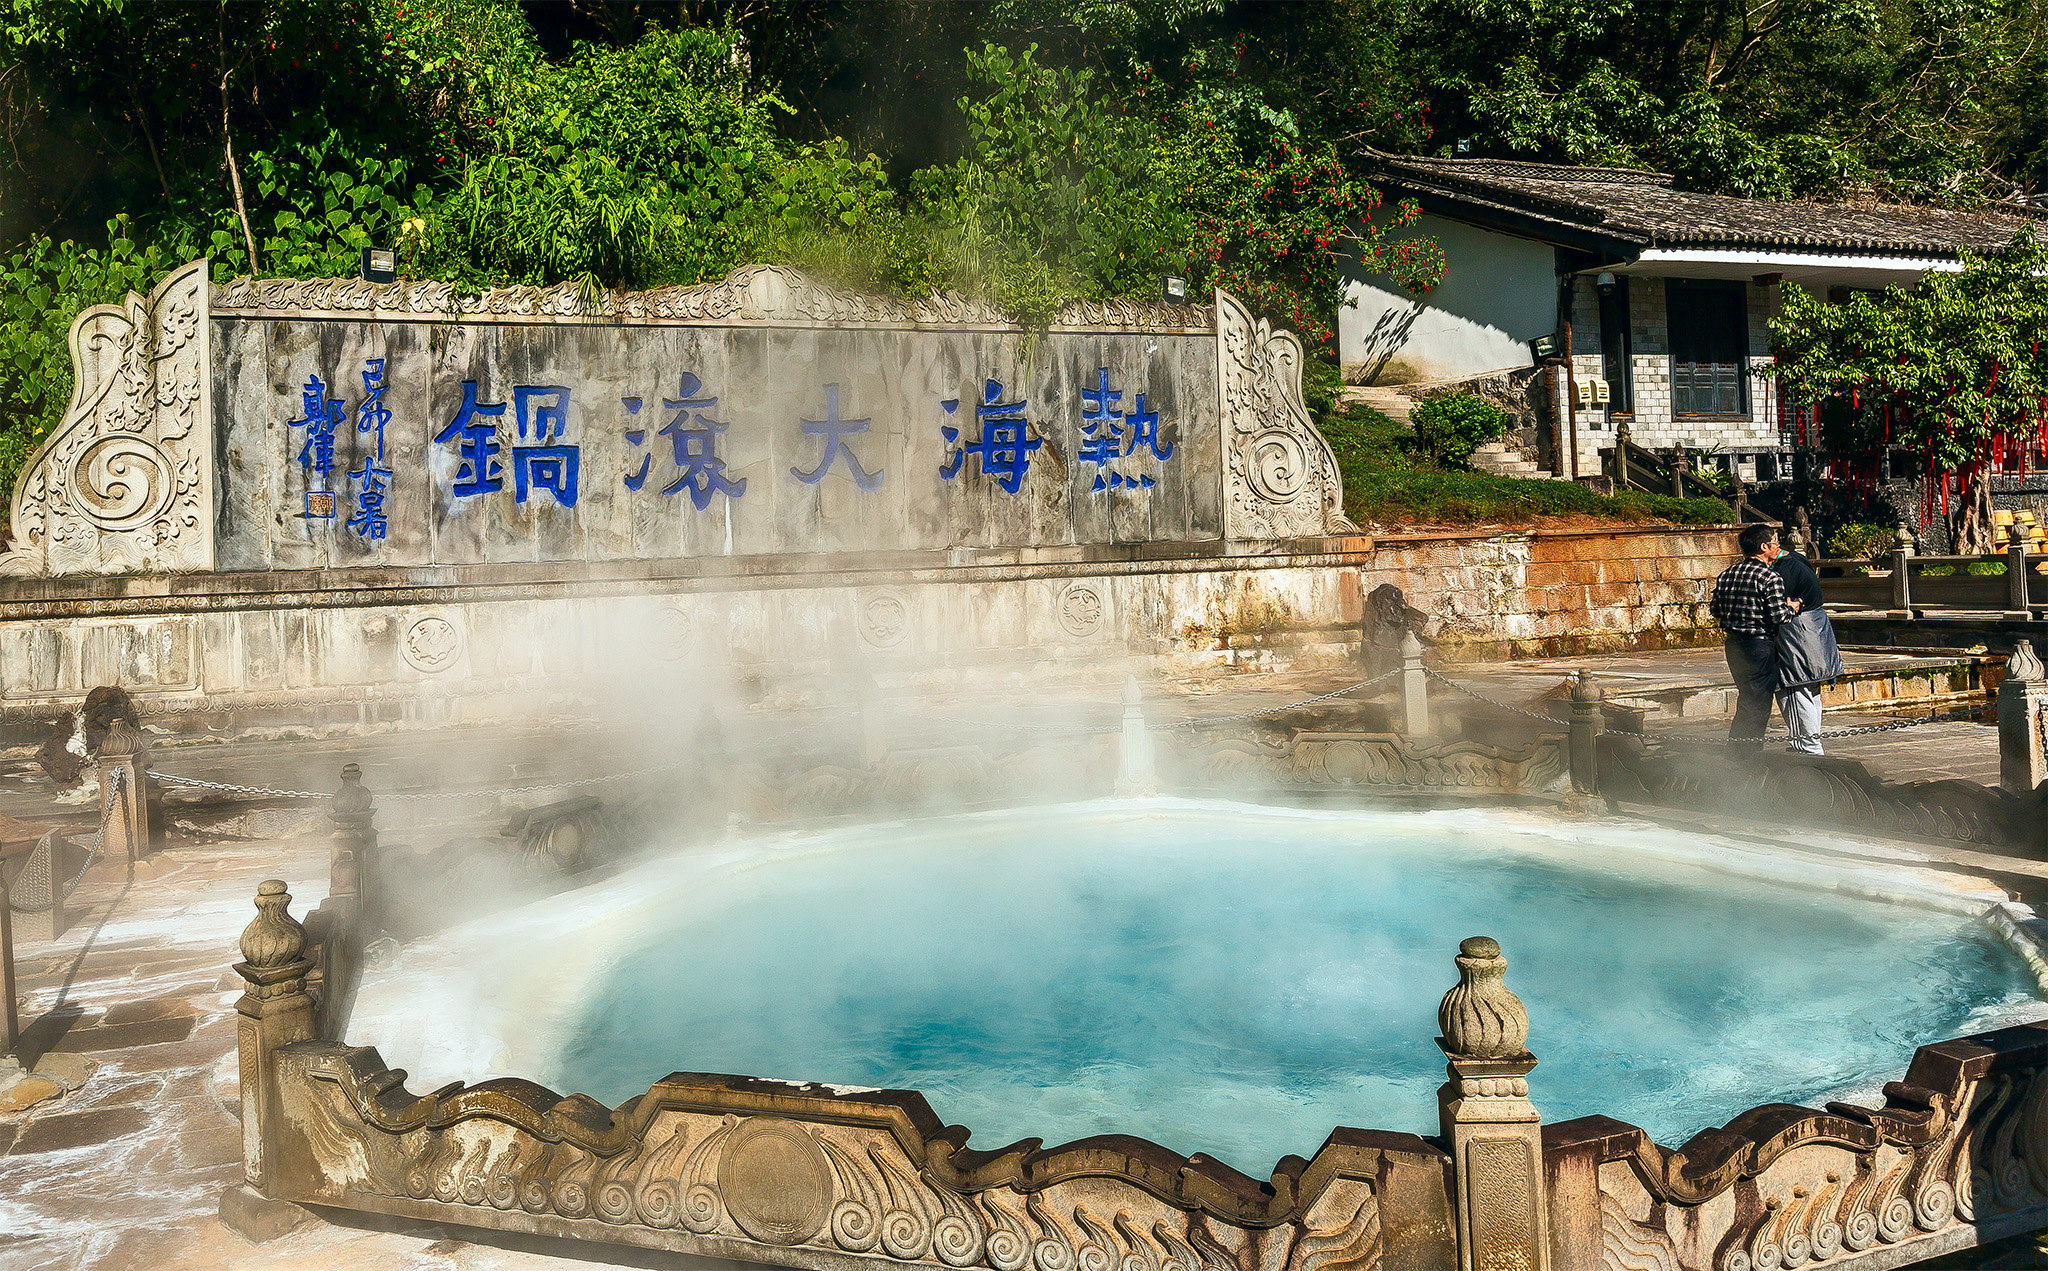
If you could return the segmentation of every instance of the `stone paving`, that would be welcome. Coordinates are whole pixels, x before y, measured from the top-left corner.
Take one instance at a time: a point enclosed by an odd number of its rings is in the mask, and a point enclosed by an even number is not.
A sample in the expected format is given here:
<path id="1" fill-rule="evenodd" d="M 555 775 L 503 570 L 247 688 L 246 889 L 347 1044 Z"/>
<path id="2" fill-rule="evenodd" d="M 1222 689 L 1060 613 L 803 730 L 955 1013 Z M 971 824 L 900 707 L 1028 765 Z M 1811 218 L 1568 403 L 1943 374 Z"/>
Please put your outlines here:
<path id="1" fill-rule="evenodd" d="M 129 884 L 103 864 L 90 875 L 71 926 L 58 941 L 18 943 L 25 1062 L 84 1078 L 78 1088 L 19 1113 L 0 1113 L 0 1266 L 9 1271 L 219 1268 L 537 1268 L 591 1265 L 727 1267 L 731 1264 L 491 1235 L 471 1244 L 463 1232 L 401 1222 L 313 1221 L 268 1244 L 251 1245 L 216 1218 L 220 1193 L 241 1178 L 234 1003 L 241 986 L 229 968 L 259 880 L 286 878 L 301 916 L 323 899 L 329 857 L 322 807 L 300 800 L 210 801 L 172 795 L 169 844 Z M 153 762 L 159 770 L 247 784 L 327 791 L 343 761 L 362 762 L 385 828 L 473 822 L 490 801 L 405 804 L 392 796 L 433 781 L 477 790 L 611 772 L 676 752 L 627 743 L 628 732 L 563 719 L 533 730 L 465 729 L 356 738 L 272 738 L 162 745 Z M 1720 665 L 1713 650 L 1452 668 L 1453 676 L 1509 703 L 1540 705 L 1579 664 L 1616 687 L 1711 682 Z M 896 743 L 973 727 L 1113 724 L 1119 711 L 1112 686 L 943 707 L 906 700 L 888 708 Z M 1996 780 L 1996 732 L 1959 723 L 1862 738 L 1837 747 L 1896 779 L 1934 774 Z M 1145 706 L 1154 722 L 1272 708 L 1356 682 L 1355 670 L 1250 676 L 1154 686 Z M 855 744 L 859 718 L 843 702 L 728 720 L 725 733 L 735 749 L 777 747 L 799 732 L 815 745 Z M 57 792 L 21 754 L 0 764 L 0 814 L 38 822 L 93 822 L 91 804 Z M 1881 717 L 1831 711 L 1829 725 Z M 1715 720 L 1688 720 L 1686 728 L 1726 728 Z"/>

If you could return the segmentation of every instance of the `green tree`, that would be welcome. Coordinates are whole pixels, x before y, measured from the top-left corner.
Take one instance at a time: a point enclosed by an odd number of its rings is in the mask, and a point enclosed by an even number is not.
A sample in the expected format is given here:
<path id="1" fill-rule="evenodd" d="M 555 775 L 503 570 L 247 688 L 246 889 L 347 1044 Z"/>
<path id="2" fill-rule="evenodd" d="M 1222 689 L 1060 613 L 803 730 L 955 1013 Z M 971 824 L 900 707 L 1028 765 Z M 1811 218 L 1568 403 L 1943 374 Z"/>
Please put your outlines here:
<path id="1" fill-rule="evenodd" d="M 1838 454 L 1869 453 L 1887 442 L 1921 450 L 1929 473 L 1944 484 L 1956 476 L 1959 496 L 1948 508 L 1951 541 L 1961 553 L 1990 550 L 1990 477 L 1994 447 L 2032 443 L 2048 420 L 2048 348 L 2042 348 L 2041 332 L 2048 329 L 2048 246 L 2028 227 L 2005 252 L 1965 258 L 1960 273 L 1929 273 L 1911 292 L 1892 286 L 1879 299 L 1859 294 L 1839 306 L 1797 288 L 1786 288 L 1783 310 L 1772 322 L 1776 372 L 1784 399 L 1800 407 L 1822 407 L 1828 445 Z"/>

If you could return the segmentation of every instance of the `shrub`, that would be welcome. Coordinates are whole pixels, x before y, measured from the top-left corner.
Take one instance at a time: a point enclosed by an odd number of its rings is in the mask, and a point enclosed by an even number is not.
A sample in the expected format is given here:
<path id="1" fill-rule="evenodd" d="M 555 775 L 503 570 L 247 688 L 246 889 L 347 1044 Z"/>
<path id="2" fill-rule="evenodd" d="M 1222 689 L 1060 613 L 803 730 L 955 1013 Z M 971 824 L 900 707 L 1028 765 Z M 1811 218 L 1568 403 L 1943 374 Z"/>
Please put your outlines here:
<path id="1" fill-rule="evenodd" d="M 1453 393 L 1428 399 L 1415 408 L 1411 420 L 1419 446 L 1440 462 L 1461 467 L 1468 466 L 1471 455 L 1476 447 L 1505 433 L 1510 417 L 1496 406 L 1468 393 Z"/>
<path id="2" fill-rule="evenodd" d="M 1833 558 L 1858 560 L 1889 556 L 1895 531 L 1879 525 L 1864 523 L 1847 523 L 1838 527 L 1825 543 L 1827 554 Z"/>

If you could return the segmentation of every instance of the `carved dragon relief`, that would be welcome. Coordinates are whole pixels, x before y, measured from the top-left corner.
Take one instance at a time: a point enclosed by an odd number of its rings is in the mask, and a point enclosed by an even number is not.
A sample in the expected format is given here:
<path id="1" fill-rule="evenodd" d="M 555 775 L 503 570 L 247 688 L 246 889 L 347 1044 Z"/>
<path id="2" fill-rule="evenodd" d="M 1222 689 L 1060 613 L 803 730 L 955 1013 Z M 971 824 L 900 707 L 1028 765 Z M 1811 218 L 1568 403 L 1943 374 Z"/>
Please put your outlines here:
<path id="1" fill-rule="evenodd" d="M 1333 1142 L 1308 1164 L 1291 1157 L 1267 1187 L 1201 1157 L 1181 1159 L 1140 1140 L 1099 1137 L 1045 1152 L 1031 1139 L 990 1154 L 965 1151 L 965 1130 L 939 1126 L 920 1097 L 904 1092 L 835 1093 L 826 1088 L 677 1073 L 612 1112 L 579 1095 L 565 1100 L 531 1082 L 500 1080 L 413 1097 L 372 1051 L 316 1041 L 280 1050 L 281 1113 L 301 1168 L 287 1172 L 286 1191 L 293 1199 L 415 1214 L 428 1204 L 467 1207 L 446 1221 L 492 1227 L 492 1210 L 578 1222 L 584 1237 L 769 1261 L 791 1261 L 794 1253 L 865 1256 L 938 1267 L 1031 1271 L 1375 1271 L 1383 1252 L 1375 1151 Z"/>
<path id="2" fill-rule="evenodd" d="M 2037 1225 L 2048 1215 L 2048 1073 L 2039 1024 L 1921 1049 L 1906 1082 L 1889 1083 L 1881 1110 L 1834 1102 L 1824 1112 L 1785 1104 L 1756 1108 L 1721 1130 L 1705 1131 L 1678 1151 L 1665 1151 L 1637 1132 L 1627 1163 L 1652 1200 L 1648 1222 L 1635 1222 L 1615 1197 L 1603 1191 L 1601 1209 L 1603 1264 L 1611 1271 L 1765 1271 L 1844 1261 L 1868 1250 L 1930 1237 L 1963 1223 L 1993 1223 L 1988 1238 Z M 1983 1062 L 1986 1045 L 2026 1064 L 1998 1072 L 1998 1060 Z M 1933 1087 L 1917 1083 L 1944 1068 L 1951 1078 Z M 1717 1209 L 1707 1203 L 1732 1194 L 1733 1206 Z M 1680 1248 L 1705 1251 L 1697 1260 L 1680 1256 Z M 1978 1053 L 1955 1063 L 1964 1049 Z"/>
<path id="3" fill-rule="evenodd" d="M 1302 395 L 1303 348 L 1295 335 L 1256 318 L 1235 298 L 1219 290 L 1216 294 L 1215 319 L 1219 345 L 1219 379 L 1226 472 L 1226 536 L 1233 539 L 1266 539 L 1358 533 L 1358 528 L 1344 515 L 1341 478 L 1335 456 L 1308 414 Z"/>
<path id="4" fill-rule="evenodd" d="M 1015 329 L 1015 323 L 996 306 L 951 292 L 910 300 L 840 291 L 783 266 L 757 265 L 736 269 L 719 282 L 638 292 L 604 292 L 588 298 L 573 285 L 501 288 L 466 295 L 439 281 L 374 284 L 354 279 L 238 279 L 213 289 L 212 313 L 227 316 L 375 316 L 559 318 L 670 323 L 746 322 L 752 324 L 969 327 Z M 1053 319 L 1053 328 L 1166 331 L 1208 334 L 1214 330 L 1213 314 L 1205 307 L 1111 300 L 1068 302 Z"/>
<path id="5" fill-rule="evenodd" d="M 146 299 L 131 292 L 122 304 L 96 306 L 79 313 L 68 334 L 75 386 L 63 419 L 28 461 L 13 493 L 14 548 L 0 558 L 0 575 L 194 571 L 212 568 L 211 499 L 213 468 L 207 371 L 207 270 L 203 258 L 173 272 Z"/>

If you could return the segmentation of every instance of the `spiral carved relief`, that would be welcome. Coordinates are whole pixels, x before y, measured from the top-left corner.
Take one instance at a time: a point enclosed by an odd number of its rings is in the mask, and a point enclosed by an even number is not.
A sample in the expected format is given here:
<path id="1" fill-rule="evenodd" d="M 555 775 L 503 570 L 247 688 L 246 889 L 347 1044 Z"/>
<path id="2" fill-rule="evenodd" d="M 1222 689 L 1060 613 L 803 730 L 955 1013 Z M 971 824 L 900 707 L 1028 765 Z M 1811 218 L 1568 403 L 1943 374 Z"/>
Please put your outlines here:
<path id="1" fill-rule="evenodd" d="M 152 442 L 130 433 L 101 438 L 86 447 L 72 466 L 71 485 L 82 516 L 102 530 L 117 532 L 132 530 L 151 523 L 167 507 L 175 490 L 176 476 L 168 457 Z"/>
<path id="2" fill-rule="evenodd" d="M 70 349 L 76 385 L 70 409 L 29 461 L 11 504 L 16 545 L 0 559 L 0 574 L 23 575 L 199 570 L 213 567 L 210 503 L 212 438 L 206 424 L 207 285 L 203 260 L 167 276 L 147 300 L 131 293 L 122 304 L 88 308 L 72 325 Z"/>

